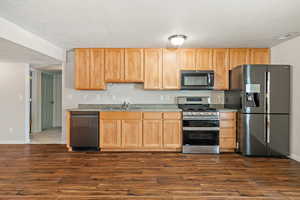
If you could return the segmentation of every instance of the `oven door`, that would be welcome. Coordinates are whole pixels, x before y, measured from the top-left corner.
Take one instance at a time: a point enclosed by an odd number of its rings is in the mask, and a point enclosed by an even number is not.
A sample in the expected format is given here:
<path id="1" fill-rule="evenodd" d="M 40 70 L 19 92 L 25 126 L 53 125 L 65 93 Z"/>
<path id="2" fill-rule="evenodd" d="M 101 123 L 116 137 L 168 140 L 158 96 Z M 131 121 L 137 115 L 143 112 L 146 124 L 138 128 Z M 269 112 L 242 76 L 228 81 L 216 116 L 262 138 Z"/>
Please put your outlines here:
<path id="1" fill-rule="evenodd" d="M 218 146 L 219 144 L 219 130 L 218 130 L 211 128 L 204 129 L 204 128 L 199 129 L 193 128 L 195 129 L 189 129 L 183 130 L 183 145 L 187 145 L 206 146 Z"/>
<path id="2" fill-rule="evenodd" d="M 214 83 L 214 76 L 212 71 L 181 71 L 181 89 L 185 90 L 202 89 L 213 89 Z"/>

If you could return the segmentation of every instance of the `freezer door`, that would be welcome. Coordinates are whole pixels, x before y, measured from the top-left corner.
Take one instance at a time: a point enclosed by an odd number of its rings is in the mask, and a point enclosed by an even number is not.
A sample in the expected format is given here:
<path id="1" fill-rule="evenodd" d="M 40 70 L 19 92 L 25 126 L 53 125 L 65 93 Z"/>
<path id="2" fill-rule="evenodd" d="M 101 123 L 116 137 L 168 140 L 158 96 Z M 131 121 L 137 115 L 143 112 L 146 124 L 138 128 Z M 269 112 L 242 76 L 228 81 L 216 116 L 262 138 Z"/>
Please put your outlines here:
<path id="1" fill-rule="evenodd" d="M 242 94 L 242 111 L 245 113 L 265 113 L 266 111 L 266 101 L 265 97 L 266 89 L 266 78 L 267 66 L 265 65 L 246 65 L 244 69 L 244 88 Z M 254 93 L 255 101 L 256 106 L 250 105 L 247 102 L 247 93 Z"/>
<path id="2" fill-rule="evenodd" d="M 241 121 L 239 133 L 240 150 L 243 155 L 250 156 L 266 156 L 268 155 L 268 151 L 266 143 L 266 130 L 265 121 L 266 123 L 265 117 L 267 117 L 263 114 L 241 114 L 240 117 Z"/>
<path id="3" fill-rule="evenodd" d="M 289 115 L 273 114 L 267 116 L 269 116 L 269 129 L 268 144 L 271 157 L 272 156 L 288 156 L 289 154 Z"/>
<path id="4" fill-rule="evenodd" d="M 279 66 L 273 65 L 268 67 L 268 81 L 267 86 L 268 88 L 267 113 L 273 114 L 274 113 L 283 114 L 287 114 L 289 113 L 290 105 L 290 66 Z"/>

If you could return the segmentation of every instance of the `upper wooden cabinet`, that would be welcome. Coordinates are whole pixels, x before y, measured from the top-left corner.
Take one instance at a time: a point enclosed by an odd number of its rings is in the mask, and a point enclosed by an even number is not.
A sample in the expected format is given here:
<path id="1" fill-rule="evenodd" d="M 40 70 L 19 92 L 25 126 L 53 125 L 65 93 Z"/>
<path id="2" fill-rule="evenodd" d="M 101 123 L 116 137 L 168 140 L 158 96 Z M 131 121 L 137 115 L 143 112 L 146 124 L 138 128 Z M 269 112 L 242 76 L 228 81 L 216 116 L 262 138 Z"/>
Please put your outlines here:
<path id="1" fill-rule="evenodd" d="M 162 89 L 162 49 L 158 48 L 151 48 L 147 49 L 144 49 L 144 72 L 145 70 L 144 77 L 144 89 L 157 90 Z"/>
<path id="2" fill-rule="evenodd" d="M 105 81 L 108 82 L 122 82 L 124 79 L 124 56 L 125 50 L 121 48 L 108 48 L 106 49 L 105 50 Z"/>
<path id="3" fill-rule="evenodd" d="M 163 89 L 174 90 L 179 89 L 180 87 L 180 76 L 179 71 L 180 69 L 178 64 L 179 56 L 179 50 L 177 49 L 163 49 L 163 79 Z"/>
<path id="4" fill-rule="evenodd" d="M 270 50 L 267 48 L 254 48 L 250 49 L 250 51 L 251 59 L 249 64 L 269 64 L 270 62 Z"/>
<path id="5" fill-rule="evenodd" d="M 195 62 L 196 70 L 213 70 L 213 49 L 209 48 L 197 48 L 195 52 Z"/>
<path id="6" fill-rule="evenodd" d="M 237 66 L 244 64 L 249 64 L 250 62 L 250 49 L 246 48 L 231 48 L 230 51 L 230 69 L 232 69 Z"/>
<path id="7" fill-rule="evenodd" d="M 125 72 L 124 78 L 126 81 L 131 82 L 143 82 L 144 80 L 144 62 L 143 55 L 144 57 L 143 50 L 144 49 L 136 48 L 126 48 L 125 51 L 125 67 L 124 74 Z"/>
<path id="8" fill-rule="evenodd" d="M 195 49 L 191 48 L 183 48 L 178 50 L 178 66 L 180 70 L 195 70 Z"/>
<path id="9" fill-rule="evenodd" d="M 227 90 L 229 86 L 229 49 L 223 48 L 219 48 L 217 49 L 213 49 L 213 63 L 215 74 L 214 85 L 214 89 L 219 90 Z"/>
<path id="10" fill-rule="evenodd" d="M 75 49 L 75 71 L 76 75 L 75 82 L 75 88 L 81 90 L 101 90 L 105 89 L 104 74 L 104 49 L 96 48 L 92 49 Z"/>

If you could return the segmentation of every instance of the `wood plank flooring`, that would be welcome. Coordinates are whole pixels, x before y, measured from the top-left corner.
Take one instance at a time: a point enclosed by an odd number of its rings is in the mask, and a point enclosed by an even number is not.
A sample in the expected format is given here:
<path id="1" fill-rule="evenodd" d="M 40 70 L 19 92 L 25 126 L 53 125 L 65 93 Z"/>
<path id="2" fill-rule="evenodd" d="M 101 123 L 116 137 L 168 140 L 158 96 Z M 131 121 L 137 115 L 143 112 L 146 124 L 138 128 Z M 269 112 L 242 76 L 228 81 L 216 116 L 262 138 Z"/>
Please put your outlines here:
<path id="1" fill-rule="evenodd" d="M 60 200 L 88 199 L 93 200 L 98 199 L 105 200 L 122 199 L 131 200 L 135 199 L 144 200 L 160 199 L 165 200 L 196 200 L 202 199 L 215 200 L 248 199 L 283 200 L 288 199 L 293 200 L 300 199 L 300 163 L 287 159 L 261 158 L 246 158 L 236 154 L 208 155 L 192 155 L 176 153 L 133 153 L 67 152 L 65 145 L 0 145 L 0 199 L 8 200 L 13 199 L 32 200 L 36 199 L 51 200 L 55 199 Z"/>

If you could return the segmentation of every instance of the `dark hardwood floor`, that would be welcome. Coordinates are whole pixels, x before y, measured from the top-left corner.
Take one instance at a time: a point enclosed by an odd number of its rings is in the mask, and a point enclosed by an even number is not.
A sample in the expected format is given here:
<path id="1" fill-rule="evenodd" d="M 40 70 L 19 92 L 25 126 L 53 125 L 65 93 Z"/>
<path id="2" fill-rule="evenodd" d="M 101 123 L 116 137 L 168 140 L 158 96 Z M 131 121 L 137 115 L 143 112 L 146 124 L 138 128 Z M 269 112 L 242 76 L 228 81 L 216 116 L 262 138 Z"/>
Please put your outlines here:
<path id="1" fill-rule="evenodd" d="M 283 199 L 289 199 L 293 200 L 300 199 L 300 163 L 287 159 L 259 158 L 246 158 L 236 154 L 210 155 L 191 155 L 176 153 L 133 153 L 67 152 L 64 145 L 0 145 L 0 199 L 34 199 L 50 200 L 93 199 L 109 200 L 116 199 L 138 199 L 142 200 L 159 199 L 174 199 L 178 200 L 187 199 L 211 199 L 215 200 L 222 199 L 266 199 L 270 200 Z"/>

